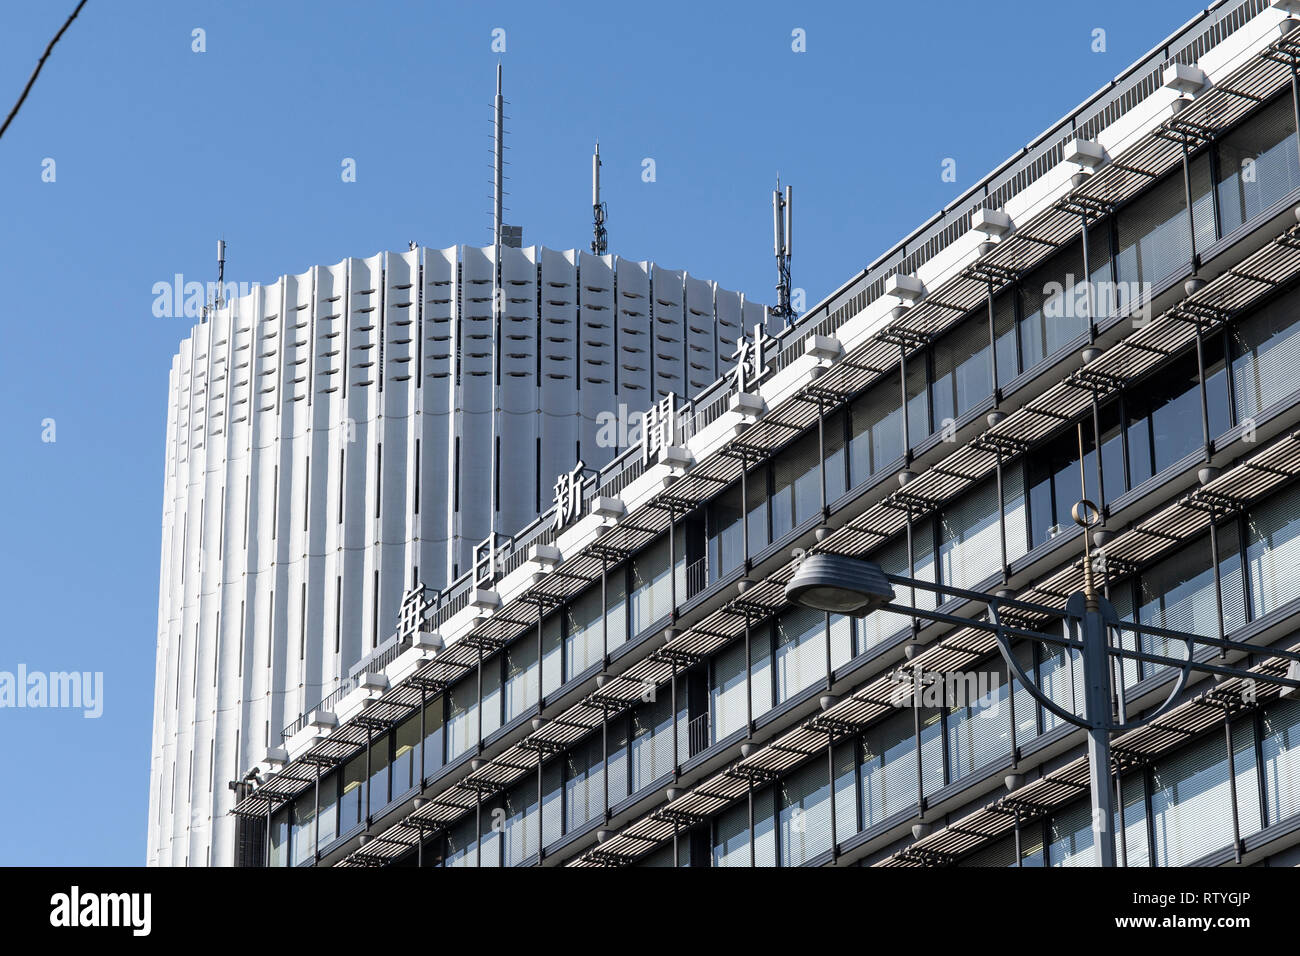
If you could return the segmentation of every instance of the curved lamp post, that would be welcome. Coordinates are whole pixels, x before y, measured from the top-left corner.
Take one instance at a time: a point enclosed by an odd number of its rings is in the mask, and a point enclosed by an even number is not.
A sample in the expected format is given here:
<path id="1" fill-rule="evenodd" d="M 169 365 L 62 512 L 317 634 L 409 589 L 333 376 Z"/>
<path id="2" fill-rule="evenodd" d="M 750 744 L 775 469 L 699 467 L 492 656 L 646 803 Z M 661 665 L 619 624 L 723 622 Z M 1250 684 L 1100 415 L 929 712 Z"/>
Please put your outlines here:
<path id="1" fill-rule="evenodd" d="M 1097 506 L 1085 499 L 1074 505 L 1073 518 L 1084 530 L 1084 590 L 1069 597 L 1065 611 L 996 595 L 943 586 L 903 576 L 886 574 L 877 564 L 861 559 L 823 552 L 803 554 L 784 594 L 792 603 L 832 613 L 862 616 L 880 609 L 993 633 L 1010 671 L 1038 703 L 1065 722 L 1087 730 L 1094 844 L 1098 866 L 1115 866 L 1114 797 L 1110 769 L 1110 734 L 1127 732 L 1157 720 L 1174 706 L 1194 671 L 1279 684 L 1288 695 L 1300 690 L 1300 652 L 1268 648 L 1267 653 L 1290 660 L 1286 678 L 1195 660 L 1196 644 L 1251 654 L 1262 648 L 1241 642 L 1122 622 L 1111 604 L 1096 592 L 1088 540 L 1090 530 L 1100 522 Z M 1083 716 L 1055 703 L 1025 671 L 1011 650 L 1013 636 L 1079 652 L 1086 686 Z M 1123 694 L 1123 667 L 1118 668 L 1119 687 L 1113 686 L 1114 662 L 1128 659 L 1179 669 L 1169 697 L 1139 718 L 1128 719 Z M 893 584 L 984 603 L 990 611 L 986 622 L 894 603 Z M 1114 644 L 1113 635 L 1124 630 L 1183 643 L 1186 657 L 1178 658 L 1141 650 L 1137 639 L 1133 650 Z M 1003 621 L 1004 607 L 1065 620 L 1065 637 L 1018 627 Z"/>

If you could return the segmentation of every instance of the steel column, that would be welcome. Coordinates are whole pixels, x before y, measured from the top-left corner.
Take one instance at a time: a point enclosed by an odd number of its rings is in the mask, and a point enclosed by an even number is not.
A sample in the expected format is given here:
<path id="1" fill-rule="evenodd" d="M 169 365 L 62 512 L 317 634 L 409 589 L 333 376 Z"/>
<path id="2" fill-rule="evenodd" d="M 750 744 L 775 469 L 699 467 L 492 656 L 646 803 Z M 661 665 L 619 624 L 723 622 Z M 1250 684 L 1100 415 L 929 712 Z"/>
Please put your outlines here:
<path id="1" fill-rule="evenodd" d="M 1095 597 L 1089 596 L 1081 628 L 1084 647 L 1082 653 L 1086 686 L 1086 705 L 1089 724 L 1087 749 L 1089 764 L 1090 789 L 1092 800 L 1092 826 L 1097 863 L 1103 867 L 1114 867 L 1116 863 L 1114 832 L 1114 798 L 1110 768 L 1110 738 L 1108 728 L 1111 709 L 1110 669 L 1106 626 Z"/>
<path id="2" fill-rule="evenodd" d="M 1213 451 L 1212 438 L 1210 432 L 1208 401 L 1208 393 L 1205 378 L 1205 368 L 1203 346 L 1203 334 L 1202 323 L 1198 320 L 1196 324 L 1195 349 L 1196 353 L 1200 399 L 1203 451 L 1206 462 L 1210 462 Z"/>
<path id="3" fill-rule="evenodd" d="M 1234 859 L 1239 865 L 1242 861 L 1242 846 L 1235 766 L 1234 744 L 1230 711 L 1225 706 L 1224 711 L 1224 725 L 1228 762 L 1229 784 L 1232 815 Z"/>

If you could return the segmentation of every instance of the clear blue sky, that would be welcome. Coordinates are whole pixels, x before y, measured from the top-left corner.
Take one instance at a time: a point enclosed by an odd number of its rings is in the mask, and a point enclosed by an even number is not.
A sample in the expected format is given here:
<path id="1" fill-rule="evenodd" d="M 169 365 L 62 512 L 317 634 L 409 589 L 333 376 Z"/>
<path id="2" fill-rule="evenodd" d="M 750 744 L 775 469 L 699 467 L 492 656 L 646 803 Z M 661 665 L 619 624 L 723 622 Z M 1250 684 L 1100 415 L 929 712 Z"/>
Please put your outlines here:
<path id="1" fill-rule="evenodd" d="M 505 28 L 510 172 L 507 222 L 523 225 L 525 243 L 580 249 L 590 241 L 589 151 L 600 138 L 611 252 L 687 270 L 767 301 L 772 291 L 770 191 L 777 171 L 796 188 L 795 282 L 814 304 L 1196 13 L 1198 0 L 968 3 L 482 3 L 91 0 L 55 51 L 0 148 L 0 603 L 0 671 L 103 671 L 104 716 L 92 721 L 76 711 L 0 709 L 0 864 L 142 864 L 145 852 L 167 379 L 171 358 L 190 321 L 152 316 L 154 282 L 213 278 L 216 237 L 228 239 L 227 280 L 254 282 L 385 249 L 487 242 L 490 217 L 491 30 Z M 0 2 L 0 111 L 7 114 L 42 50 L 76 1 Z M 341 182 L 343 158 L 357 160 L 357 183 Z M 641 182 L 642 158 L 655 158 L 657 182 Z M 957 183 L 942 182 L 941 162 L 956 159 Z M 193 28 L 206 30 L 206 53 L 191 52 Z M 806 30 L 807 52 L 791 52 L 793 29 Z M 1095 28 L 1106 30 L 1106 53 L 1091 52 Z M 55 419 L 55 443 L 42 442 L 42 419 Z M 43 159 L 55 159 L 55 182 L 42 182 Z"/>

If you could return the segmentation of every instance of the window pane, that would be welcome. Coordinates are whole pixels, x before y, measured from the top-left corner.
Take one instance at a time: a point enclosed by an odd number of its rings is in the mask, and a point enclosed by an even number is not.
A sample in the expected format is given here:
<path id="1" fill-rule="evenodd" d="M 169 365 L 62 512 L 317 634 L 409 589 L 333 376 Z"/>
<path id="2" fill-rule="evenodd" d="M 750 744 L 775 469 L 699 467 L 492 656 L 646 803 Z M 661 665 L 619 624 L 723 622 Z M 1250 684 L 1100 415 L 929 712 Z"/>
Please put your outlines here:
<path id="1" fill-rule="evenodd" d="M 826 676 L 826 618 L 823 612 L 804 607 L 781 614 L 776 625 L 776 643 L 774 663 L 776 674 L 776 703 L 780 704 Z"/>
<path id="2" fill-rule="evenodd" d="M 768 506 L 767 497 L 767 470 L 765 466 L 761 466 L 748 473 L 746 491 L 748 534 L 751 557 L 769 544 Z"/>
<path id="3" fill-rule="evenodd" d="M 1151 383 L 1154 387 L 1149 406 L 1152 423 L 1151 429 L 1154 448 L 1155 469 L 1157 473 L 1177 462 L 1201 446 L 1202 433 L 1199 379 L 1194 358 L 1171 368 Z"/>
<path id="4" fill-rule="evenodd" d="M 424 742 L 425 775 L 431 775 L 443 765 L 443 714 L 444 700 L 440 697 L 426 704 L 425 713 L 425 730 L 426 734 Z"/>
<path id="5" fill-rule="evenodd" d="M 505 685 L 505 718 L 508 722 L 535 708 L 538 701 L 539 677 L 537 640 L 534 632 L 529 632 L 512 644 L 505 652 L 506 680 Z"/>
<path id="6" fill-rule="evenodd" d="M 564 673 L 566 681 L 575 678 L 600 662 L 604 655 L 603 624 L 601 613 L 601 591 L 598 583 L 587 589 L 566 608 L 567 622 L 567 633 L 565 639 Z M 610 577 L 620 576 L 621 572 L 616 570 Z"/>
<path id="7" fill-rule="evenodd" d="M 926 362 L 924 354 L 918 353 L 907 359 L 906 389 L 907 393 L 909 439 L 914 448 L 931 433 L 928 397 Z"/>
<path id="8" fill-rule="evenodd" d="M 851 483 L 856 486 L 900 459 L 903 453 L 900 395 L 896 374 L 873 386 L 861 397 L 853 402 L 850 409 L 851 436 L 849 450 Z"/>
<path id="9" fill-rule="evenodd" d="M 318 820 L 319 833 L 318 838 L 318 846 L 323 849 L 329 846 L 336 838 L 338 834 L 338 807 L 337 790 L 339 779 L 337 774 L 322 778 L 320 785 L 320 812 Z"/>
<path id="10" fill-rule="evenodd" d="M 419 776 L 420 719 L 418 713 L 413 717 L 409 718 L 397 727 L 395 733 L 395 756 L 392 775 L 394 796 L 401 795 L 420 783 Z"/>
<path id="11" fill-rule="evenodd" d="M 956 779 L 976 771 L 1011 751 L 1010 725 L 1007 704 L 1008 689 L 1004 662 L 991 661 L 982 667 L 968 671 L 954 672 L 947 676 L 945 698 L 950 711 L 947 717 L 949 759 L 952 779 Z"/>
<path id="12" fill-rule="evenodd" d="M 631 792 L 636 793 L 673 771 L 673 720 L 671 696 L 666 693 L 658 696 L 656 700 L 640 705 L 633 710 L 631 721 L 632 734 L 630 746 L 631 774 Z"/>
<path id="13" fill-rule="evenodd" d="M 1086 287 L 1075 287 L 1083 278 L 1082 244 L 1076 240 L 1067 248 L 1030 273 L 1020 284 L 1021 315 L 1018 324 L 1019 344 L 1022 368 L 1030 370 L 1087 330 Z"/>
<path id="14" fill-rule="evenodd" d="M 563 661 L 564 653 L 563 642 L 564 610 L 550 615 L 543 620 L 542 696 L 548 696 L 563 685 Z"/>
<path id="15" fill-rule="evenodd" d="M 610 724 L 607 729 L 608 758 L 605 771 L 606 775 L 608 798 L 611 806 L 631 795 L 628 726 L 628 717 L 625 715 Z"/>
<path id="16" fill-rule="evenodd" d="M 831 664 L 832 668 L 838 668 L 850 661 L 854 655 L 853 649 L 854 635 L 854 618 L 846 616 L 831 614 L 830 623 Z"/>
<path id="17" fill-rule="evenodd" d="M 829 769 L 824 761 L 815 761 L 778 783 L 780 798 L 780 867 L 799 866 L 818 854 L 830 850 L 830 800 Z"/>
<path id="18" fill-rule="evenodd" d="M 502 690 L 501 659 L 496 657 L 483 661 L 482 704 L 482 719 L 481 734 L 484 739 L 500 728 L 502 712 Z"/>
<path id="19" fill-rule="evenodd" d="M 1266 307 L 1260 312 L 1240 322 L 1231 331 L 1233 357 L 1231 375 L 1237 423 L 1253 417 L 1292 393 L 1300 384 L 1300 320 L 1297 316 L 1295 294 L 1290 294 Z"/>
<path id="20" fill-rule="evenodd" d="M 1019 359 L 1015 314 L 1016 292 L 1008 291 L 996 296 L 994 302 L 994 319 L 996 335 L 997 367 L 998 385 L 1003 386 L 1012 381 L 1022 370 Z"/>
<path id="21" fill-rule="evenodd" d="M 751 862 L 751 850 L 749 842 L 749 796 L 718 816 L 714 823 L 713 833 L 712 862 L 715 867 L 749 867 Z M 753 809 L 755 838 L 752 854 L 757 867 L 772 867 L 776 865 L 776 848 L 772 790 L 768 788 L 753 793 Z"/>
<path id="22" fill-rule="evenodd" d="M 1088 803 L 1077 803 L 1069 809 L 1050 817 L 1048 827 L 1048 865 L 1054 867 L 1092 866 L 1096 859 L 1093 843 L 1091 808 Z"/>
<path id="23" fill-rule="evenodd" d="M 1000 570 L 1002 525 L 999 520 L 996 482 L 986 482 L 975 490 L 965 493 L 954 503 L 943 510 L 940 521 L 941 532 L 940 547 L 941 579 L 946 584 L 962 588 L 971 588 Z"/>
<path id="24" fill-rule="evenodd" d="M 527 782 L 514 788 L 507 794 L 503 806 L 503 827 L 502 838 L 505 866 L 517 866 L 538 852 L 540 839 L 536 780 L 530 778 Z"/>
<path id="25" fill-rule="evenodd" d="M 1038 671 L 1039 687 L 1052 702 L 1067 711 L 1082 716 L 1085 709 L 1083 672 L 1082 663 L 1077 653 L 1067 648 L 1059 647 L 1050 648 L 1040 645 Z M 1062 719 L 1044 708 L 1042 715 L 1044 732 L 1049 731 L 1062 724 Z"/>
<path id="26" fill-rule="evenodd" d="M 1232 825 L 1227 750 L 1222 733 L 1211 735 L 1156 763 L 1152 768 L 1153 790 L 1151 796 L 1155 864 L 1159 866 L 1187 865 L 1209 853 L 1232 844 Z M 1247 721 L 1239 721 L 1233 724 L 1235 770 L 1241 832 L 1246 835 L 1259 829 L 1259 801 L 1252 725 Z"/>
<path id="27" fill-rule="evenodd" d="M 630 632 L 633 636 L 640 634 L 654 623 L 666 617 L 670 611 L 670 592 L 668 550 L 668 541 L 665 537 L 638 555 L 631 563 Z"/>
<path id="28" fill-rule="evenodd" d="M 390 799 L 389 780 L 389 741 L 386 735 L 371 745 L 370 811 L 372 815 L 387 805 Z"/>
<path id="29" fill-rule="evenodd" d="M 826 419 L 824 425 L 824 441 L 826 457 L 826 499 L 828 503 L 835 502 L 844 495 L 848 488 L 846 471 L 847 467 L 844 433 L 845 425 L 845 413 L 837 412 Z M 819 501 L 814 508 L 821 507 Z"/>
<path id="30" fill-rule="evenodd" d="M 1222 229 L 1224 235 L 1260 214 L 1300 186 L 1300 162 L 1297 158 L 1293 109 L 1290 96 L 1284 96 L 1252 117 L 1240 128 L 1226 135 L 1219 143 L 1219 181 L 1217 185 Z"/>
<path id="31" fill-rule="evenodd" d="M 916 523 L 913 529 L 913 550 L 914 566 L 908 570 L 906 536 L 901 536 L 871 555 L 871 559 L 877 563 L 888 573 L 910 576 L 922 581 L 935 582 L 934 524 L 930 518 Z M 858 642 L 857 653 L 861 653 L 896 635 L 910 626 L 910 617 L 887 611 L 877 611 L 860 620 L 857 625 Z M 932 610 L 937 606 L 934 592 L 918 589 L 897 588 L 896 604 Z"/>
<path id="32" fill-rule="evenodd" d="M 275 815 L 270 823 L 270 841 L 271 845 L 270 858 L 270 867 L 283 867 L 289 865 L 289 832 L 290 824 L 288 807 L 285 810 Z"/>
<path id="33" fill-rule="evenodd" d="M 943 428 L 945 419 L 958 419 L 992 394 L 992 374 L 987 319 L 981 311 L 938 340 L 934 347 L 934 412 L 936 428 Z"/>
<path id="34" fill-rule="evenodd" d="M 1117 266 L 1121 283 L 1155 285 L 1190 263 L 1190 244 L 1182 173 L 1177 170 L 1117 214 L 1118 249 Z M 1193 162 L 1192 189 L 1194 203 L 1209 192 L 1208 161 L 1203 154 Z M 1211 237 L 1202 234 L 1206 227 L 1213 228 L 1211 217 L 1202 212 L 1198 222 L 1198 240 L 1203 244 Z"/>
<path id="35" fill-rule="evenodd" d="M 1300 594 L 1300 576 L 1296 570 L 1300 565 L 1300 494 L 1293 488 L 1248 511 L 1247 520 L 1248 537 L 1247 563 L 1250 586 L 1252 616 L 1258 618 L 1280 607 Z"/>
<path id="36" fill-rule="evenodd" d="M 1265 789 L 1268 824 L 1273 824 L 1300 813 L 1300 700 L 1286 700 L 1270 706 L 1264 711 L 1262 740 L 1263 768 L 1263 781 Z"/>
<path id="37" fill-rule="evenodd" d="M 745 695 L 747 688 L 745 676 L 745 646 L 743 640 L 734 643 L 715 657 L 710 665 L 710 713 L 712 717 L 712 734 L 709 743 L 713 743 L 745 727 L 747 716 Z"/>
<path id="38" fill-rule="evenodd" d="M 816 513 L 820 506 L 820 475 L 818 465 L 817 436 L 813 432 L 779 451 L 772 463 L 773 487 L 771 498 L 772 541 L 778 540 L 796 525 Z"/>
<path id="39" fill-rule="evenodd" d="M 862 739 L 862 762 L 860 770 L 860 785 L 863 826 L 869 828 L 895 814 L 915 810 L 917 804 L 915 746 L 913 715 L 909 709 L 868 728 Z"/>
<path id="40" fill-rule="evenodd" d="M 1150 866 L 1150 859 L 1146 811 L 1145 777 L 1141 772 L 1129 774 L 1123 781 L 1121 790 L 1123 806 L 1122 842 L 1117 841 L 1116 852 L 1123 864 L 1130 867 Z M 1118 807 L 1116 812 L 1115 833 L 1121 833 Z"/>
<path id="41" fill-rule="evenodd" d="M 625 567 L 612 569 L 607 576 L 606 589 L 606 641 L 610 653 L 627 642 L 629 635 L 627 601 L 627 575 Z"/>
<path id="42" fill-rule="evenodd" d="M 1143 572 L 1139 579 L 1139 622 L 1153 626 L 1211 636 L 1217 633 L 1218 615 L 1208 536 Z M 1246 622 L 1236 526 L 1230 523 L 1219 528 L 1218 541 L 1225 631 L 1230 633 Z M 1143 647 L 1155 653 L 1181 660 L 1186 657 L 1186 645 L 1181 642 L 1143 635 Z"/>
<path id="43" fill-rule="evenodd" d="M 300 865 L 314 860 L 315 823 L 315 790 L 313 786 L 292 804 L 292 865 Z"/>
<path id="44" fill-rule="evenodd" d="M 344 767 L 343 774 L 342 795 L 340 801 L 340 832 L 345 833 L 362 822 L 362 802 L 365 779 L 365 753 L 349 761 Z"/>
<path id="45" fill-rule="evenodd" d="M 543 791 L 544 795 L 542 815 L 543 846 L 550 846 L 561 838 L 564 832 L 565 818 L 562 810 L 563 802 L 563 777 L 565 766 L 565 760 L 560 757 L 543 768 Z"/>
<path id="46" fill-rule="evenodd" d="M 758 718 L 774 706 L 773 698 L 772 625 L 768 624 L 751 629 L 751 678 L 752 710 L 754 717 Z"/>
<path id="47" fill-rule="evenodd" d="M 781 473 L 781 462 L 788 462 L 793 475 L 793 526 L 797 526 L 821 513 L 821 489 L 822 473 L 818 437 L 814 431 L 779 453 L 777 460 L 777 475 Z"/>
<path id="48" fill-rule="evenodd" d="M 452 761 L 477 746 L 478 740 L 477 712 L 478 708 L 477 689 L 477 676 L 472 674 L 446 691 L 448 702 L 447 737 L 448 760 Z"/>
<path id="49" fill-rule="evenodd" d="M 735 485 L 713 500 L 709 506 L 708 550 L 709 582 L 713 583 L 744 563 L 743 544 L 744 533 L 741 521 L 741 488 Z"/>
<path id="50" fill-rule="evenodd" d="M 468 819 L 450 828 L 447 834 L 447 850 L 443 865 L 447 867 L 474 867 L 478 865 L 478 856 L 477 835 L 475 831 L 476 819 L 471 815 Z"/>
<path id="51" fill-rule="evenodd" d="M 605 805 L 604 780 L 600 735 L 596 734 L 567 753 L 562 759 L 566 764 L 564 789 L 565 795 L 565 832 L 570 832 L 604 813 Z"/>

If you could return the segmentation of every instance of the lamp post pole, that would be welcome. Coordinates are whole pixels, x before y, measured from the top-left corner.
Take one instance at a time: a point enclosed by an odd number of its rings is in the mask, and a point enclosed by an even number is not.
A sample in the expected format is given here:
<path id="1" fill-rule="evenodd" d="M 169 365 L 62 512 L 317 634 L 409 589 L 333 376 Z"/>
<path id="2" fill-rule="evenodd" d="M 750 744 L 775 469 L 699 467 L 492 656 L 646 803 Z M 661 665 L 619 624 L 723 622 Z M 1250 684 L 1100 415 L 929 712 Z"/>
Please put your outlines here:
<path id="1" fill-rule="evenodd" d="M 1084 541 L 1084 592 L 1071 596 L 1066 610 L 1079 614 L 1079 627 L 1082 643 L 1081 656 L 1085 682 L 1085 713 L 1088 729 L 1087 748 L 1092 806 L 1092 828 L 1097 864 L 1102 867 L 1116 867 L 1114 831 L 1114 799 L 1111 777 L 1110 731 L 1113 719 L 1109 633 L 1096 587 L 1089 539 L 1091 526 L 1100 522 L 1100 510 L 1085 498 L 1072 508 L 1072 517 L 1082 530 Z M 1084 464 L 1081 425 L 1079 437 L 1081 480 Z"/>
<path id="2" fill-rule="evenodd" d="M 1082 657 L 1086 686 L 1086 715 L 1088 722 L 1088 754 L 1094 843 L 1098 866 L 1113 867 L 1117 865 L 1113 823 L 1114 817 L 1114 795 L 1111 781 L 1110 714 L 1112 697 L 1110 681 L 1110 656 L 1108 652 L 1108 632 L 1095 594 L 1088 602 L 1082 621 Z"/>
<path id="3" fill-rule="evenodd" d="M 908 575 L 890 575 L 873 562 L 831 552 L 802 552 L 794 574 L 785 587 L 785 598 L 792 603 L 834 613 L 861 616 L 882 610 L 991 634 L 1005 661 L 1014 686 L 1016 681 L 1040 706 L 1067 724 L 1086 730 L 1095 855 L 1098 866 L 1116 867 L 1115 811 L 1117 798 L 1111 772 L 1111 735 L 1128 733 L 1159 719 L 1178 704 L 1193 672 L 1275 685 L 1287 696 L 1300 695 L 1300 649 L 1268 648 L 1267 653 L 1288 662 L 1286 677 L 1197 658 L 1198 645 L 1217 648 L 1224 659 L 1229 651 L 1248 656 L 1262 652 L 1258 646 L 1221 637 L 1217 638 L 1120 621 L 1114 607 L 1096 591 L 1088 532 L 1101 521 L 1098 506 L 1085 499 L 1074 505 L 1073 516 L 1084 532 L 1084 589 L 1071 595 L 1064 609 L 919 580 Z M 1083 715 L 1053 699 L 1013 652 L 1013 638 L 1060 648 L 1068 662 L 1076 652 L 1081 656 L 1085 689 Z M 1116 661 L 1133 660 L 1169 668 L 1175 677 L 1164 701 L 1132 719 L 1125 712 L 1122 676 L 1113 677 Z M 920 589 L 949 598 L 957 597 L 986 605 L 989 614 L 984 620 L 894 602 L 895 587 Z M 1140 649 L 1140 639 L 1132 651 L 1110 635 L 1125 631 L 1184 645 L 1181 657 Z M 1005 621 L 1004 615 L 1025 614 L 1064 621 L 1064 635 Z M 917 767 L 920 780 L 921 761 L 918 753 Z"/>

